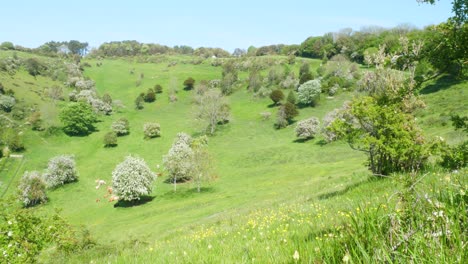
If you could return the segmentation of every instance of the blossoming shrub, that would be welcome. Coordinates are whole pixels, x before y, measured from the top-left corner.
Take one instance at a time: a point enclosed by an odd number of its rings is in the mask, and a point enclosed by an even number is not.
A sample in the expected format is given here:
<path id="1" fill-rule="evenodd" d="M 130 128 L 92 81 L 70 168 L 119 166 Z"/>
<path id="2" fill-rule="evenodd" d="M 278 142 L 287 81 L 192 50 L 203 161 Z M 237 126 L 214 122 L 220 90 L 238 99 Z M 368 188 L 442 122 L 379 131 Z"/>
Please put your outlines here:
<path id="1" fill-rule="evenodd" d="M 311 117 L 311 118 L 300 121 L 298 123 L 295 129 L 296 135 L 297 137 L 307 139 L 314 138 L 317 133 L 319 132 L 320 128 L 320 123 L 319 119 L 315 117 Z"/>
<path id="2" fill-rule="evenodd" d="M 126 135 L 129 134 L 129 123 L 127 119 L 123 118 L 120 119 L 112 123 L 111 128 L 117 135 L 118 136 Z"/>
<path id="3" fill-rule="evenodd" d="M 49 160 L 47 171 L 44 174 L 44 178 L 46 183 L 48 187 L 52 188 L 68 183 L 73 182 L 78 180 L 78 174 L 76 168 L 76 164 L 73 156 L 69 155 L 60 155 Z"/>
<path id="4" fill-rule="evenodd" d="M 189 180 L 193 178 L 194 170 L 194 153 L 191 147 L 192 139 L 190 136 L 184 133 L 178 133 L 176 139 L 168 153 L 168 154 L 163 157 L 163 163 L 165 167 L 169 174 L 170 179 L 173 181 L 185 181 Z"/>
<path id="5" fill-rule="evenodd" d="M 160 128 L 160 124 L 158 123 L 145 123 L 143 128 L 144 132 L 145 138 L 151 138 L 158 137 L 161 135 Z"/>
<path id="6" fill-rule="evenodd" d="M 152 186 L 154 181 L 157 177 L 150 169 L 143 159 L 137 157 L 127 156 L 123 162 L 117 165 L 112 174 L 112 181 L 113 193 L 117 196 L 119 200 L 128 201 L 132 201 L 139 200 L 141 196 L 148 195 L 152 192 Z"/>
<path id="7" fill-rule="evenodd" d="M 19 198 L 25 207 L 32 206 L 38 204 L 47 202 L 46 188 L 46 184 L 44 180 L 41 176 L 39 172 L 35 171 L 28 172 L 27 170 L 21 179 L 19 186 Z"/>

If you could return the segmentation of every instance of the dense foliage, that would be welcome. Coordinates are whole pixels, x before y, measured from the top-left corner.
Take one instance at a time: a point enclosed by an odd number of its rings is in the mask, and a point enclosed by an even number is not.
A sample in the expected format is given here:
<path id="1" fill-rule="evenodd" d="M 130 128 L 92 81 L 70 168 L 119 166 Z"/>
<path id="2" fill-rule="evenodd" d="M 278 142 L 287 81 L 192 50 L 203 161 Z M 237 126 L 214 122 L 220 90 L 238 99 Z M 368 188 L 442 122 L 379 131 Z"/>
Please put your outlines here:
<path id="1" fill-rule="evenodd" d="M 78 180 L 78 173 L 76 169 L 76 165 L 74 157 L 70 155 L 61 155 L 53 158 L 49 160 L 47 169 L 43 176 L 46 183 L 48 187 L 53 188 L 68 183 L 73 182 Z"/>
<path id="2" fill-rule="evenodd" d="M 63 125 L 64 132 L 70 135 L 86 135 L 91 133 L 95 129 L 94 125 L 97 121 L 96 115 L 93 111 L 92 107 L 88 104 L 81 102 L 72 102 L 66 106 L 60 113 L 59 118 Z"/>
<path id="3" fill-rule="evenodd" d="M 151 194 L 153 187 L 153 183 L 157 176 L 150 169 L 143 159 L 137 157 L 127 156 L 123 162 L 117 165 L 112 173 L 112 183 L 113 193 L 118 196 L 118 200 L 131 201 L 140 200 L 141 196 L 143 196 Z"/>
<path id="4" fill-rule="evenodd" d="M 22 177 L 20 183 L 18 187 L 19 193 L 19 198 L 25 207 L 33 206 L 37 204 L 44 203 L 47 201 L 46 188 L 46 184 L 42 176 L 39 172 L 35 171 L 30 172 L 26 171 Z"/>

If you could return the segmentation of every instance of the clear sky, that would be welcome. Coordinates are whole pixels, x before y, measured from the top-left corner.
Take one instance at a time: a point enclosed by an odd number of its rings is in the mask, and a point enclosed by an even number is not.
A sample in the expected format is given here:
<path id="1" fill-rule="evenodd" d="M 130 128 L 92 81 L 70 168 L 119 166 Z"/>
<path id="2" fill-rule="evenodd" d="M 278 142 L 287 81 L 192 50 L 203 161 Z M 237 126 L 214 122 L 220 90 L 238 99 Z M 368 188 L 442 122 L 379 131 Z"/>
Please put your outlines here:
<path id="1" fill-rule="evenodd" d="M 179 45 L 218 47 L 231 51 L 238 47 L 246 49 L 250 45 L 259 46 L 273 44 L 299 44 L 309 36 L 320 36 L 328 32 L 338 31 L 343 28 L 352 28 L 357 31 L 364 26 L 373 26 L 392 27 L 402 24 L 408 23 L 419 28 L 444 21 L 451 16 L 451 0 L 439 0 L 436 5 L 420 4 L 415 0 L 310 0 L 268 1 L 242 0 L 232 1 L 198 0 L 191 1 L 177 0 L 152 1 L 132 0 L 83 0 L 79 1 L 25 0 L 11 0 L 0 3 L 0 42 L 9 41 L 22 46 L 34 48 L 48 41 L 77 40 L 88 43 L 95 48 L 104 42 L 122 40 L 134 40 L 147 43 L 157 43 L 170 46 Z"/>

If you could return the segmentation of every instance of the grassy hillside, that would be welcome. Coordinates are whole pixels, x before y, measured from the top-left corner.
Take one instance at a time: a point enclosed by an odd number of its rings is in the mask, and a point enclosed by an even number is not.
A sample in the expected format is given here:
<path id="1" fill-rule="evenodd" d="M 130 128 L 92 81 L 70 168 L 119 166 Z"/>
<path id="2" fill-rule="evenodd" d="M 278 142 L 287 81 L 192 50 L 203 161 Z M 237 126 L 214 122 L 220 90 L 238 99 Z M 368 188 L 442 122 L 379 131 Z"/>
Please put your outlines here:
<path id="1" fill-rule="evenodd" d="M 386 200 L 397 188 L 392 180 L 369 181 L 363 154 L 351 150 L 345 143 L 322 144 L 321 138 L 299 143 L 296 139 L 293 125 L 277 130 L 274 125 L 277 108 L 268 106 L 272 103 L 269 98 L 256 98 L 243 86 L 229 96 L 232 119 L 210 138 L 208 148 L 213 157 L 217 179 L 203 186 L 202 193 L 197 193 L 193 183 L 179 184 L 176 193 L 170 184 L 165 183 L 166 174 L 156 180 L 152 198 L 133 207 L 116 207 L 105 199 L 106 188 L 95 189 L 95 180 L 101 179 L 110 184 L 112 169 L 128 155 L 139 155 L 155 171 L 172 144 L 177 132 L 199 135 L 203 125 L 194 119 L 193 91 L 183 91 L 182 83 L 188 77 L 200 80 L 221 79 L 222 68 L 211 66 L 209 59 L 198 65 L 183 63 L 191 58 L 179 56 L 157 63 L 141 63 L 134 60 L 96 60 L 86 61 L 92 67 L 85 67 L 84 75 L 94 80 L 99 94 L 109 93 L 114 101 L 119 100 L 126 106 L 109 116 L 101 116 L 95 132 L 85 137 L 71 137 L 61 133 L 49 136 L 44 132 L 35 132 L 24 126 L 26 145 L 23 164 L 3 159 L 0 165 L 0 180 L 15 185 L 19 177 L 12 177 L 12 171 L 1 167 L 17 166 L 17 175 L 22 175 L 25 170 L 44 170 L 50 158 L 60 154 L 72 154 L 76 157 L 79 181 L 48 192 L 50 201 L 36 209 L 47 213 L 57 208 L 73 224 L 86 226 L 101 246 L 67 261 L 79 263 L 94 261 L 101 262 L 131 263 L 136 259 L 145 264 L 159 258 L 165 262 L 224 262 L 289 262 L 295 250 L 300 252 L 301 260 L 312 261 L 314 251 L 319 244 L 316 240 L 344 221 L 348 213 L 364 202 L 374 203 Z M 423 96 L 428 108 L 418 113 L 419 121 L 429 136 L 441 135 L 451 142 L 460 142 L 464 136 L 453 130 L 447 118 L 452 112 L 466 114 L 467 82 L 451 83 L 442 79 L 423 88 Z M 57 113 L 66 102 L 56 102 L 41 96 L 39 91 L 53 84 L 62 84 L 40 76 L 35 78 L 20 70 L 14 75 L 0 74 L 0 82 L 30 104 L 36 104 L 51 125 L 58 124 Z M 313 116 L 320 118 L 353 96 L 352 92 L 343 92 L 332 98 L 323 97 L 317 106 L 300 109 L 299 120 Z M 130 122 L 130 135 L 118 137 L 118 147 L 104 149 L 103 136 L 110 131 L 111 122 L 125 116 Z M 135 110 L 134 101 L 137 96 L 156 84 L 163 85 L 163 93 L 158 95 L 155 103 L 145 103 L 143 110 Z M 161 123 L 162 137 L 153 139 L 143 139 L 143 125 L 146 121 Z M 169 88 L 173 82 L 179 84 L 176 102 L 171 103 L 168 98 Z M 272 112 L 272 119 L 263 121 L 260 112 Z M 125 242 L 128 250 L 110 246 Z M 310 60 L 313 71 L 321 63 L 316 60 Z M 179 61 L 175 66 L 168 67 L 168 61 Z M 296 63 L 291 69 L 297 73 L 300 65 Z M 47 253 L 43 257 L 43 261 L 52 261 Z M 245 79 L 248 73 L 240 72 L 240 78 Z M 15 189 L 10 187 L 6 194 L 13 194 Z M 143 75 L 140 86 L 135 83 Z M 212 250 L 207 255 L 202 250 Z M 273 57 L 278 61 L 285 58 Z M 262 225 L 266 231 L 257 228 Z"/>

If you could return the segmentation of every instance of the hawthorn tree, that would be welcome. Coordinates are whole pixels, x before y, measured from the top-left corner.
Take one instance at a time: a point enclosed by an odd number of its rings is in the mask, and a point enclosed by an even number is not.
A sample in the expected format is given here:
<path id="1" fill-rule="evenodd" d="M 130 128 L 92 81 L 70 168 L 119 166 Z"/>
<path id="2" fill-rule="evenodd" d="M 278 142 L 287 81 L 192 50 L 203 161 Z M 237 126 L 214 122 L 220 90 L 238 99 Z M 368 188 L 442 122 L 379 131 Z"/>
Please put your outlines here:
<path id="1" fill-rule="evenodd" d="M 71 135 L 87 135 L 91 133 L 95 129 L 94 125 L 97 121 L 97 117 L 92 108 L 89 104 L 82 102 L 72 102 L 65 107 L 59 114 L 59 118 L 63 125 L 63 129 L 66 134 Z"/>

